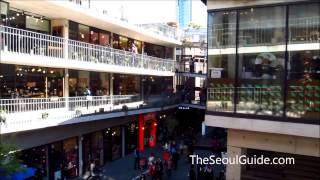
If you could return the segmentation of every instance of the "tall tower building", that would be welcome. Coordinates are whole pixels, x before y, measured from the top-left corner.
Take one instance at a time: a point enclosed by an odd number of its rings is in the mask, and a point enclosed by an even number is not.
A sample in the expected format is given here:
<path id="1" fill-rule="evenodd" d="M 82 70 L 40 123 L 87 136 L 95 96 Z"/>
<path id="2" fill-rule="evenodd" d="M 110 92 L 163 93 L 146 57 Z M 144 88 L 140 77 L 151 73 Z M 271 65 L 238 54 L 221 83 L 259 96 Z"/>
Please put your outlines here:
<path id="1" fill-rule="evenodd" d="M 186 28 L 192 19 L 192 0 L 177 0 L 176 15 L 177 21 L 179 25 L 180 28 Z"/>

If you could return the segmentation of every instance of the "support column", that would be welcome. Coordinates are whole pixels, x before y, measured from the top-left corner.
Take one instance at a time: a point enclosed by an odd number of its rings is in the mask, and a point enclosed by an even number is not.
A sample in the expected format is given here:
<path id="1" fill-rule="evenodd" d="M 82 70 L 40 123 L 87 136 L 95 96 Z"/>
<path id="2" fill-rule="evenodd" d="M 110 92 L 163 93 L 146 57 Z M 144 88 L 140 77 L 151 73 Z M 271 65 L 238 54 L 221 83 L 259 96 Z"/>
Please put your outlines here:
<path id="1" fill-rule="evenodd" d="M 138 127 L 138 147 L 139 151 L 144 151 L 144 118 L 143 114 L 139 114 Z"/>
<path id="2" fill-rule="evenodd" d="M 226 168 L 226 179 L 231 180 L 240 180 L 241 178 L 241 164 L 228 164 Z M 240 157 L 239 156 L 246 154 L 246 149 L 245 149 L 238 147 L 231 146 L 227 146 L 227 151 L 229 159 L 230 158 L 235 158 L 236 156 Z"/>
<path id="3" fill-rule="evenodd" d="M 201 133 L 203 137 L 206 133 L 206 126 L 204 122 L 202 122 L 202 131 L 201 132 L 203 133 Z"/>
<path id="4" fill-rule="evenodd" d="M 141 96 L 140 94 L 141 101 L 144 101 L 144 85 L 145 79 L 144 81 L 145 76 L 142 75 L 140 81 L 140 92 Z"/>
<path id="5" fill-rule="evenodd" d="M 113 73 L 110 73 L 109 80 L 109 93 L 111 101 L 111 104 L 113 104 L 113 84 L 114 78 Z"/>
<path id="6" fill-rule="evenodd" d="M 83 142 L 83 137 L 80 135 L 78 138 L 78 154 L 79 158 L 78 156 L 79 162 L 79 176 L 80 178 L 83 174 L 83 170 L 82 172 L 83 168 L 83 154 L 82 149 L 83 151 L 83 147 L 82 140 Z"/>
<path id="7" fill-rule="evenodd" d="M 122 133 L 121 132 L 122 144 L 122 149 L 121 147 L 122 151 L 122 157 L 125 157 L 125 148 L 126 150 L 125 146 L 126 148 L 125 135 L 125 130 L 126 130 L 125 126 L 123 126 L 121 127 Z"/>
<path id="8" fill-rule="evenodd" d="M 64 73 L 63 84 L 63 97 L 65 97 L 65 106 L 68 110 L 69 106 L 68 100 L 69 94 L 69 73 L 68 69 L 64 69 Z"/>

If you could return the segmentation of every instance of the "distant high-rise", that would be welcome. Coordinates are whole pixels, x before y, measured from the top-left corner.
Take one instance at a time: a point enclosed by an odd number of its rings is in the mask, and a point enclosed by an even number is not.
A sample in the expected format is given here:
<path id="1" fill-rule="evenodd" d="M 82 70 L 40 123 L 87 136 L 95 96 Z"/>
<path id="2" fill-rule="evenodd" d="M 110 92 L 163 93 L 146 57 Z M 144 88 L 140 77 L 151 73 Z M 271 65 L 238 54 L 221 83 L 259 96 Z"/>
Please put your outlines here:
<path id="1" fill-rule="evenodd" d="M 177 0 L 176 15 L 177 21 L 179 25 L 180 28 L 186 28 L 192 19 L 192 0 Z"/>

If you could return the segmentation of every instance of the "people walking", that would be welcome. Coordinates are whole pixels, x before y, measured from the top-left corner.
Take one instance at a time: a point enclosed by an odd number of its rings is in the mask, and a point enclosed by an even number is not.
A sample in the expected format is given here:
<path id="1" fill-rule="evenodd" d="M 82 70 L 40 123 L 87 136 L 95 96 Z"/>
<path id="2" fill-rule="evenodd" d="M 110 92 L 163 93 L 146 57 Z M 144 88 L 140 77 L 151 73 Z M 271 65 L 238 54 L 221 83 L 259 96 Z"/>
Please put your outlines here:
<path id="1" fill-rule="evenodd" d="M 160 158 L 157 158 L 156 163 L 155 161 L 156 173 L 156 180 L 162 180 L 163 172 L 163 163 Z"/>
<path id="2" fill-rule="evenodd" d="M 135 170 L 139 169 L 140 157 L 140 152 L 138 148 L 135 148 L 134 153 L 134 170 Z"/>
<path id="3" fill-rule="evenodd" d="M 194 165 L 191 165 L 190 168 L 188 175 L 189 176 L 189 180 L 196 180 L 196 174 L 194 169 Z"/>

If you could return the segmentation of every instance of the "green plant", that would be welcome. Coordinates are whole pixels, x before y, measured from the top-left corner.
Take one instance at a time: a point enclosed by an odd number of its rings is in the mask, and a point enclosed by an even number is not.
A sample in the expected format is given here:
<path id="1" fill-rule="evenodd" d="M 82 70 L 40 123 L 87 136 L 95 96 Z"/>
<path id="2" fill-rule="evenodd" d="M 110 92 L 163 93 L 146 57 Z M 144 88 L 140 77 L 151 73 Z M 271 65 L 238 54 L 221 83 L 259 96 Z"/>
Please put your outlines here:
<path id="1" fill-rule="evenodd" d="M 9 175 L 15 172 L 22 171 L 23 169 L 21 166 L 20 161 L 18 158 L 18 154 L 16 150 L 16 147 L 12 145 L 0 143 L 0 177 L 4 177 Z"/>

